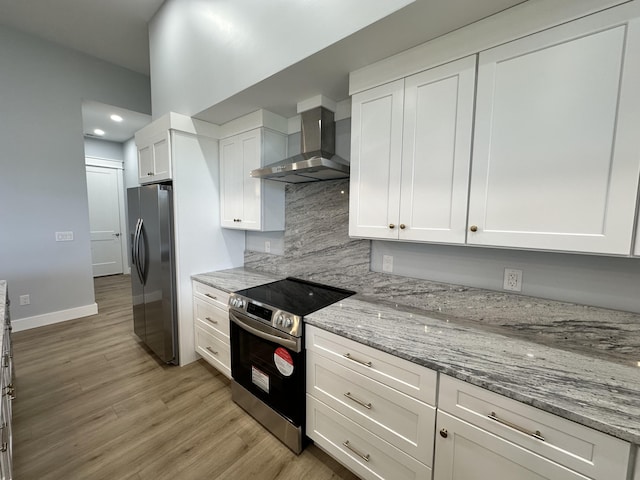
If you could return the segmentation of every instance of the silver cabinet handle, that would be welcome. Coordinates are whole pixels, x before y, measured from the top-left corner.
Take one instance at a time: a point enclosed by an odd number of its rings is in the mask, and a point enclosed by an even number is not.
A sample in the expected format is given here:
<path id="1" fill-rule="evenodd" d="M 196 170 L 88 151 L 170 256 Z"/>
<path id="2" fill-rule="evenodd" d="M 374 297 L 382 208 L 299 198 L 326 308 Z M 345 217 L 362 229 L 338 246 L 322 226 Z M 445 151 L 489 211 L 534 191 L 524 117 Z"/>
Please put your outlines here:
<path id="1" fill-rule="evenodd" d="M 214 324 L 218 324 L 218 321 L 210 317 L 205 317 L 206 320 Z"/>
<path id="2" fill-rule="evenodd" d="M 218 351 L 213 350 L 210 346 L 207 346 L 206 349 L 213 354 L 217 356 L 218 355 Z"/>
<path id="3" fill-rule="evenodd" d="M 213 295 L 209 293 L 205 293 L 205 297 L 206 296 L 212 299 L 217 300 L 217 296 Z"/>
<path id="4" fill-rule="evenodd" d="M 541 441 L 545 441 L 545 439 L 542 435 L 540 431 L 536 430 L 535 432 L 524 428 L 505 420 L 498 417 L 495 412 L 491 412 L 488 416 L 489 419 L 513 429 L 519 432 L 537 439 Z"/>
<path id="5" fill-rule="evenodd" d="M 369 361 L 366 362 L 353 358 L 350 353 L 346 353 L 342 356 L 352 361 L 367 367 L 372 367 L 372 363 Z"/>
<path id="6" fill-rule="evenodd" d="M 347 441 L 343 442 L 343 446 L 344 446 L 362 459 L 367 462 L 371 461 L 370 460 L 370 455 L 368 454 L 364 454 L 359 451 L 350 445 L 350 443 L 348 439 Z"/>
<path id="7" fill-rule="evenodd" d="M 372 404 L 370 403 L 366 403 L 363 401 L 353 396 L 350 392 L 346 392 L 345 394 L 344 392 L 344 396 L 362 406 L 368 409 L 372 409 Z"/>

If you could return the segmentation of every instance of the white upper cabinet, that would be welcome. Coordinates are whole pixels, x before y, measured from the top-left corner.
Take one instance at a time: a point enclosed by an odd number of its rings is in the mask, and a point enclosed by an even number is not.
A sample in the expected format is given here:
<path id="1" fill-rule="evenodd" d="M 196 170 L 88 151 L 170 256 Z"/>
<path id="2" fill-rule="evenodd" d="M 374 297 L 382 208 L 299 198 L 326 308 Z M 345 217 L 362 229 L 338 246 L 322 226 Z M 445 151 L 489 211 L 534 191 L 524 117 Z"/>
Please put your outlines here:
<path id="1" fill-rule="evenodd" d="M 138 179 L 141 184 L 157 182 L 172 179 L 171 160 L 171 149 L 170 134 L 169 130 L 163 130 L 140 138 L 136 138 L 137 149 L 138 153 L 138 169 L 139 177 Z"/>
<path id="2" fill-rule="evenodd" d="M 398 223 L 400 192 L 400 162 L 402 151 L 402 122 L 404 95 L 404 80 L 399 80 L 358 94 L 353 96 L 352 103 L 351 156 L 349 223 L 349 235 L 353 236 L 392 239 L 398 239 L 396 227 Z"/>
<path id="3" fill-rule="evenodd" d="M 482 52 L 479 57 L 473 164 L 471 176 L 467 242 L 471 244 L 630 255 L 640 168 L 640 50 L 638 20 L 606 25 L 607 15 L 594 15 Z"/>
<path id="4" fill-rule="evenodd" d="M 249 175 L 251 171 L 285 158 L 287 150 L 286 135 L 264 128 L 258 128 L 220 140 L 221 198 L 221 226 L 229 228 L 264 231 L 284 230 L 284 183 L 253 178 Z"/>
<path id="5" fill-rule="evenodd" d="M 407 78 L 405 84 L 403 143 L 401 171 L 402 175 L 400 192 L 399 239 L 411 241 L 426 241 L 456 243 L 465 243 L 465 234 L 471 146 L 476 57 L 472 56 Z"/>
<path id="6" fill-rule="evenodd" d="M 350 235 L 361 237 L 454 243 L 464 243 L 465 235 L 475 77 L 475 55 L 357 94 L 353 96 L 352 117 L 351 186 L 350 201 Z"/>

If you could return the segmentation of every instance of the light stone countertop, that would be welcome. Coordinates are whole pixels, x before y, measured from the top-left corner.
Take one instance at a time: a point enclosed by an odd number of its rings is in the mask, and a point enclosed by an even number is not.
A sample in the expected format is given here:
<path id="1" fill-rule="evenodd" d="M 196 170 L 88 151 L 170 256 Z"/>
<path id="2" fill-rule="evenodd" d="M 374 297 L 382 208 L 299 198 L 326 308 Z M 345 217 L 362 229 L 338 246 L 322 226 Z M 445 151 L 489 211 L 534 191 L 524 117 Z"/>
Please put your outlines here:
<path id="1" fill-rule="evenodd" d="M 557 342 L 540 342 L 536 330 L 568 315 L 574 320 L 557 334 L 568 338 L 583 328 L 596 328 L 600 325 L 623 336 L 627 328 L 633 336 L 639 327 L 637 321 L 638 315 L 500 293 L 421 281 L 402 281 L 394 290 L 392 281 L 387 285 L 372 283 L 365 290 L 366 296 L 359 294 L 306 316 L 307 323 L 443 373 L 633 443 L 640 444 L 640 363 L 632 364 L 627 354 L 623 362 L 614 356 L 607 360 L 606 349 L 595 356 L 587 356 L 570 348 L 557 348 Z M 194 280 L 231 292 L 282 278 L 248 269 L 239 268 L 193 276 Z M 511 316 L 513 324 L 523 325 L 524 334 L 519 328 L 493 328 L 506 316 Z M 478 315 L 477 308 L 465 308 L 465 297 L 471 306 L 478 302 L 482 305 L 482 322 L 472 317 Z M 437 309 L 429 305 L 446 305 L 454 303 L 458 316 L 451 315 L 451 309 Z M 328 279 L 315 276 L 312 280 L 344 287 Z M 526 335 L 535 335 L 536 342 L 528 341 Z M 582 341 L 582 337 L 576 334 L 577 339 L 571 346 Z M 402 304 L 404 298 L 409 305 Z M 588 322 L 599 322 L 592 326 Z"/>

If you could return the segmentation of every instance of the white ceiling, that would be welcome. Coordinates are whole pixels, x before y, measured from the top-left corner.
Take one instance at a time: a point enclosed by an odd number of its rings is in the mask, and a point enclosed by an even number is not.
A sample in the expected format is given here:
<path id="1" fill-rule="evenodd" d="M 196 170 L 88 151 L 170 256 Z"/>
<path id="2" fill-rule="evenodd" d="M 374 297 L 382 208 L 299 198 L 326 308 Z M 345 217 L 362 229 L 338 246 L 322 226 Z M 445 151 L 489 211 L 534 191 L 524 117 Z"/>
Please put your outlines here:
<path id="1" fill-rule="evenodd" d="M 165 0 L 0 0 L 0 23 L 14 28 L 143 74 L 149 75 L 149 49 L 147 24 Z"/>
<path id="2" fill-rule="evenodd" d="M 151 116 L 117 107 L 93 101 L 83 101 L 82 107 L 83 127 L 83 134 L 88 137 L 122 143 L 133 137 L 136 132 L 151 122 Z M 111 114 L 117 114 L 123 118 L 123 122 L 116 122 L 110 119 Z M 93 133 L 96 128 L 102 129 L 105 133 L 102 137 Z"/>

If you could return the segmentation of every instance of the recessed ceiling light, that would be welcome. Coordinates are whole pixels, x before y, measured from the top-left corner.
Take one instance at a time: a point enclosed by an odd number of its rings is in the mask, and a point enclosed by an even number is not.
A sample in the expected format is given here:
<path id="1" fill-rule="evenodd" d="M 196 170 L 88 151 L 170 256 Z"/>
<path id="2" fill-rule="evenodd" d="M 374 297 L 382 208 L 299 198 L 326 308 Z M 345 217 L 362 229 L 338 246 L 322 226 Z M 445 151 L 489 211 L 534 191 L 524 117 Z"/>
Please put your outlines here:
<path id="1" fill-rule="evenodd" d="M 116 122 L 122 122 L 123 120 L 124 119 L 120 116 L 116 114 L 113 114 L 110 116 L 111 120 L 112 120 Z"/>
<path id="2" fill-rule="evenodd" d="M 94 128 L 94 134 L 101 136 L 103 136 L 105 133 L 105 131 L 101 129 L 96 128 L 95 130 Z"/>

